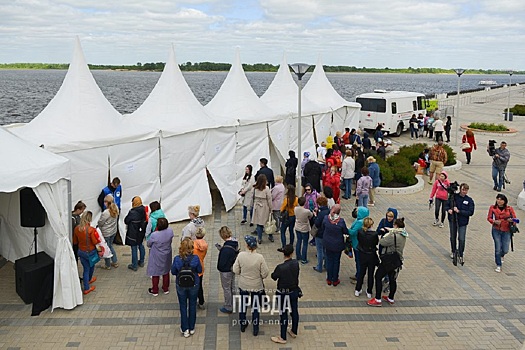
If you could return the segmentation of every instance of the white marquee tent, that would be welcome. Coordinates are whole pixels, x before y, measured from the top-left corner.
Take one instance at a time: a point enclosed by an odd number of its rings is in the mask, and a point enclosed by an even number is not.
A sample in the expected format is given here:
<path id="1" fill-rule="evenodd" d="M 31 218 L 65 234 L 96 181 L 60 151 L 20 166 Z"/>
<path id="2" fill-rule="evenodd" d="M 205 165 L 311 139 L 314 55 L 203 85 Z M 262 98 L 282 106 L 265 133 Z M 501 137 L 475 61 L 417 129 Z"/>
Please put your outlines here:
<path id="1" fill-rule="evenodd" d="M 123 186 L 122 207 L 123 218 L 131 206 L 131 199 L 138 194 L 146 202 L 160 199 L 158 131 L 126 120 L 113 107 L 101 92 L 86 63 L 78 38 L 77 38 L 72 61 L 63 83 L 58 92 L 42 112 L 28 124 L 20 127 L 12 127 L 12 132 L 26 140 L 67 158 L 71 161 L 72 198 L 74 202 L 83 200 L 96 217 L 100 213 L 97 198 L 102 188 L 107 185 L 109 177 L 120 177 Z M 120 229 L 121 235 L 126 231 Z"/>
<path id="2" fill-rule="evenodd" d="M 52 309 L 59 308 L 71 309 L 82 303 L 82 293 L 80 287 L 77 266 L 69 239 L 70 215 L 70 206 L 68 194 L 70 171 L 70 163 L 67 159 L 41 149 L 22 140 L 0 127 L 0 158 L 3 164 L 9 165 L 0 168 L 0 223 L 0 254 L 12 262 L 29 255 L 34 236 L 32 228 L 24 228 L 20 226 L 20 208 L 19 191 L 26 187 L 32 188 L 48 214 L 44 228 L 39 228 L 37 239 L 39 251 L 44 251 L 54 259 L 54 291 Z"/>
<path id="3" fill-rule="evenodd" d="M 156 85 L 148 97 L 140 107 L 125 118 L 134 122 L 144 124 L 161 131 L 161 196 L 163 209 L 170 222 L 187 218 L 187 205 L 201 205 L 201 215 L 212 214 L 212 203 L 207 174 L 209 172 L 221 193 L 227 210 L 231 209 L 237 201 L 237 194 L 233 173 L 235 157 L 235 122 L 231 121 L 229 127 L 226 121 L 220 122 L 212 118 L 196 98 L 188 86 L 176 61 L 174 51 L 172 47 L 164 70 Z"/>
<path id="4" fill-rule="evenodd" d="M 241 64 L 239 50 L 236 49 L 235 59 L 225 80 L 216 95 L 204 108 L 223 123 L 237 122 L 235 137 L 236 137 L 235 178 L 236 189 L 239 190 L 246 164 L 252 164 L 255 172 L 259 167 L 259 159 L 264 157 L 270 160 L 270 140 L 268 134 L 267 122 L 277 120 L 281 117 L 271 109 L 256 95 L 247 79 Z M 268 167 L 272 166 L 270 161 Z"/>
<path id="5" fill-rule="evenodd" d="M 328 79 L 325 73 L 320 58 L 309 80 L 303 90 L 305 96 L 325 109 L 320 111 L 314 117 L 314 125 L 318 142 L 325 140 L 328 135 L 335 135 L 336 130 L 344 132 L 345 127 L 358 129 L 359 125 L 359 113 L 361 106 L 359 103 L 349 102 L 344 99 L 337 93 Z"/>

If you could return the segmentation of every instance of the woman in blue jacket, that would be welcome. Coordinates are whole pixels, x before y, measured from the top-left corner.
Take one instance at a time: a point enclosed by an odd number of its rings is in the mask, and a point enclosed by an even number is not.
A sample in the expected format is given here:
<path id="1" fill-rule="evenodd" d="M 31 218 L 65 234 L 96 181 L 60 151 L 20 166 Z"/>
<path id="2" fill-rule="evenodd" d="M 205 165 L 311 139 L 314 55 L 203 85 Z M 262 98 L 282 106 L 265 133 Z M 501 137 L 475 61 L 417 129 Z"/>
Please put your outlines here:
<path id="1" fill-rule="evenodd" d="M 380 168 L 378 164 L 377 165 L 376 160 L 373 156 L 369 156 L 367 159 L 369 172 L 369 175 L 372 179 L 372 187 L 370 190 L 369 195 L 370 199 L 368 205 L 369 206 L 374 206 L 375 204 L 375 188 L 380 186 L 381 182 L 380 177 Z"/>
<path id="2" fill-rule="evenodd" d="M 328 285 L 333 285 L 334 287 L 340 284 L 339 276 L 341 253 L 345 248 L 344 234 L 347 234 L 347 227 L 344 219 L 339 216 L 341 208 L 340 204 L 336 204 L 331 210 L 329 215 L 325 217 L 321 226 L 321 230 L 323 230 L 323 243 L 326 253 L 326 261 L 327 277 L 326 281 Z"/>

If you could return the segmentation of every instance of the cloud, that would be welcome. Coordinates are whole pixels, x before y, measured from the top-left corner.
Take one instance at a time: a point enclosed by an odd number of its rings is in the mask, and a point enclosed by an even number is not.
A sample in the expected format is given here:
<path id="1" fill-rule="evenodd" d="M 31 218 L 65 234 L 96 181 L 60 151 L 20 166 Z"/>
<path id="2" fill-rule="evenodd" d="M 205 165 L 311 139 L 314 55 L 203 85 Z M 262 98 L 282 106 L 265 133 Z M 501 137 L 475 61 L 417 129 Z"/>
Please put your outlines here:
<path id="1" fill-rule="evenodd" d="M 243 61 L 248 63 L 263 62 L 278 64 L 285 49 L 290 61 L 304 61 L 315 62 L 320 53 L 325 64 L 376 67 L 447 67 L 460 66 L 474 68 L 507 68 L 524 69 L 525 43 L 525 24 L 520 17 L 525 11 L 525 2 L 521 0 L 420 0 L 370 0 L 365 2 L 353 0 L 186 0 L 182 1 L 160 0 L 95 1 L 89 0 L 20 0 L 0 6 L 0 62 L 69 62 L 74 37 L 78 35 L 81 39 L 88 62 L 98 64 L 132 64 L 138 62 L 165 61 L 170 45 L 174 42 L 180 61 L 205 61 L 232 62 L 235 46 L 240 46 Z"/>

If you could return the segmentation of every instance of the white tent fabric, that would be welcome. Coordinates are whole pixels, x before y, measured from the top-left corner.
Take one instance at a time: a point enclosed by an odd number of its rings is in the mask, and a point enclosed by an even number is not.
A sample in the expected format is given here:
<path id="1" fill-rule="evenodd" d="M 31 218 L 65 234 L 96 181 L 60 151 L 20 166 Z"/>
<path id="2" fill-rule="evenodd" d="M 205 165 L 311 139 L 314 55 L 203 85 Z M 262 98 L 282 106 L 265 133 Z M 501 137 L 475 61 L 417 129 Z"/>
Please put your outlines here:
<path id="1" fill-rule="evenodd" d="M 259 165 L 259 159 L 264 157 L 270 160 L 269 140 L 266 122 L 280 119 L 279 115 L 272 110 L 256 95 L 248 81 L 242 67 L 239 50 L 236 49 L 235 60 L 225 80 L 216 95 L 204 108 L 222 122 L 231 125 L 232 120 L 238 123 L 236 134 L 235 177 L 234 188 L 238 191 L 240 187 L 245 165 L 250 164 L 257 170 Z M 271 161 L 267 166 L 272 167 Z"/>
<path id="2" fill-rule="evenodd" d="M 71 309 L 82 303 L 82 295 L 78 278 L 78 273 L 69 237 L 70 215 L 69 211 L 68 184 L 70 165 L 68 160 L 27 143 L 0 127 L 0 158 L 3 164 L 9 164 L 9 166 L 0 168 L 0 176 L 3 180 L 0 184 L 0 254 L 10 261 L 14 261 L 29 254 L 33 239 L 33 229 L 20 227 L 20 213 L 19 190 L 25 187 L 33 188 L 37 196 L 45 209 L 47 214 L 46 225 L 38 230 L 37 236 L 39 251 L 44 251 L 54 259 L 54 292 L 52 309 L 59 307 L 67 309 Z"/>
<path id="3" fill-rule="evenodd" d="M 161 146 L 161 197 L 163 209 L 169 220 L 187 219 L 187 205 L 201 204 L 201 215 L 211 214 L 211 198 L 206 170 L 210 173 L 223 197 L 227 210 L 231 209 L 237 201 L 237 192 L 231 193 L 235 177 L 231 175 L 235 159 L 235 128 L 230 127 L 237 124 L 234 120 L 220 122 L 213 118 L 209 114 L 195 97 L 184 78 L 176 61 L 173 48 L 171 48 L 165 68 L 152 92 L 140 107 L 125 118 L 137 123 L 141 123 L 160 130 L 162 135 Z"/>
<path id="4" fill-rule="evenodd" d="M 122 203 L 130 202 L 134 196 L 140 195 L 145 203 L 160 199 L 160 178 L 158 174 L 159 164 L 158 142 L 149 141 L 158 137 L 158 130 L 137 124 L 122 117 L 105 98 L 89 70 L 77 37 L 72 61 L 62 85 L 57 93 L 45 109 L 29 123 L 20 127 L 12 128 L 13 133 L 37 145 L 43 145 L 45 149 L 58 153 L 71 160 L 72 201 L 83 200 L 96 217 L 101 212 L 96 199 L 102 188 L 106 186 L 108 178 L 119 177 L 130 179 L 130 169 L 135 163 L 128 162 L 125 174 L 118 171 L 123 171 L 120 160 L 111 160 L 109 156 L 122 157 L 140 154 L 145 157 L 140 159 L 140 167 L 132 173 L 133 184 L 146 184 L 139 190 L 143 192 L 133 192 L 126 188 L 126 182 L 122 181 L 123 191 Z M 127 153 L 118 155 L 112 149 Z M 149 152 L 145 150 L 153 147 Z M 121 234 L 126 233 L 121 229 Z"/>
<path id="5" fill-rule="evenodd" d="M 319 59 L 312 75 L 303 90 L 305 96 L 324 108 L 314 118 L 314 122 L 316 129 L 317 142 L 327 139 L 325 138 L 330 134 L 334 135 L 336 131 L 344 131 L 344 127 L 355 128 L 359 127 L 359 116 L 360 104 L 353 102 L 349 102 L 342 98 L 335 90 L 326 76 L 320 59 Z"/>

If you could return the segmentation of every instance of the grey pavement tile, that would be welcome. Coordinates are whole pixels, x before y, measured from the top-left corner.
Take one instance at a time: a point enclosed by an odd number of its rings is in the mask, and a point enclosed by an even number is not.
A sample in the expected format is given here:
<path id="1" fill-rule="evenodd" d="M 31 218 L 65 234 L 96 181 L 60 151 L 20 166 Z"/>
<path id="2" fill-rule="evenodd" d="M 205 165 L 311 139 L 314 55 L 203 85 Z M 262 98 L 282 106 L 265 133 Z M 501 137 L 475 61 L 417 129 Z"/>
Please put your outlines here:
<path id="1" fill-rule="evenodd" d="M 496 332 L 497 330 L 493 327 L 483 327 L 483 330 L 486 332 Z"/>
<path id="2" fill-rule="evenodd" d="M 439 337 L 449 337 L 449 336 L 448 332 L 435 332 L 436 336 Z"/>
<path id="3" fill-rule="evenodd" d="M 68 342 L 66 345 L 66 347 L 78 347 L 80 346 L 80 342 Z"/>
<path id="4" fill-rule="evenodd" d="M 334 343 L 334 347 L 341 348 L 341 347 L 345 348 L 347 347 L 347 343 L 345 342 L 334 342 L 333 345 Z"/>
<path id="5" fill-rule="evenodd" d="M 503 290 L 512 290 L 512 288 L 508 286 L 501 286 L 500 288 Z"/>
<path id="6" fill-rule="evenodd" d="M 387 337 L 385 338 L 387 342 L 399 342 L 399 339 L 396 337 Z"/>
<path id="7" fill-rule="evenodd" d="M 9 347 L 5 350 L 19 350 L 22 348 L 18 347 Z"/>
<path id="8" fill-rule="evenodd" d="M 123 340 L 126 342 L 137 342 L 138 338 L 139 337 L 127 337 Z"/>
<path id="9" fill-rule="evenodd" d="M 305 327 L 304 325 L 304 330 L 316 330 L 317 328 L 316 326 L 312 325 L 306 325 Z"/>
<path id="10" fill-rule="evenodd" d="M 512 277 L 517 276 L 517 274 L 515 273 L 505 273 L 506 275 Z"/>

